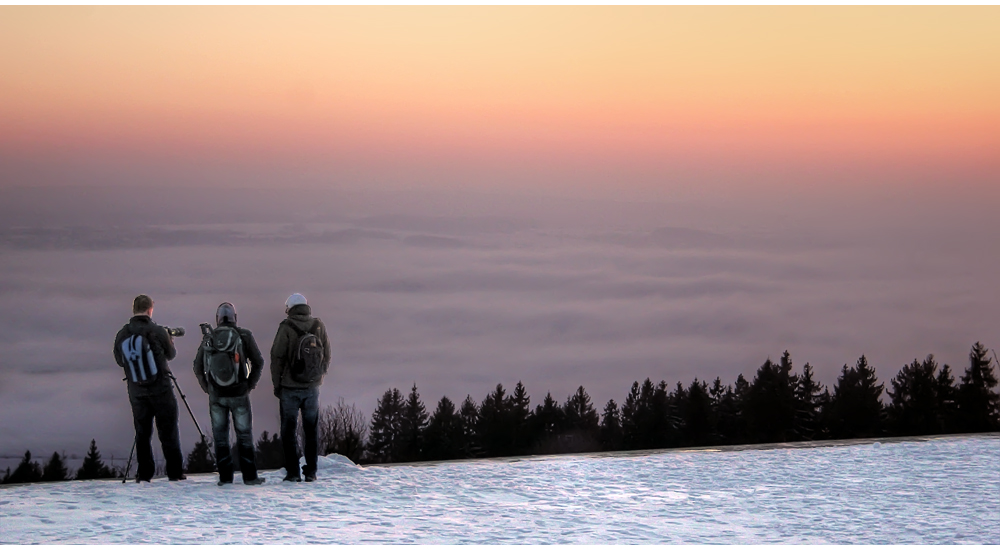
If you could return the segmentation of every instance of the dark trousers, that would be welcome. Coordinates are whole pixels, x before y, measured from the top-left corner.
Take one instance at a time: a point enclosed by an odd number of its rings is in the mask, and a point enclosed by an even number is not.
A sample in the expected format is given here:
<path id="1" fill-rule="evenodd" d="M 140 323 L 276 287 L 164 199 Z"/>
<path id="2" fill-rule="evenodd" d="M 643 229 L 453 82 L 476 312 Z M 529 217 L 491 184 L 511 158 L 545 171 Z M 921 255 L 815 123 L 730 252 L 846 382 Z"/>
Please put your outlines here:
<path id="1" fill-rule="evenodd" d="M 166 472 L 169 479 L 178 479 L 183 471 L 183 461 L 179 438 L 177 401 L 172 390 L 156 394 L 144 396 L 129 396 L 134 421 L 137 462 L 137 480 L 149 481 L 153 477 L 155 470 L 151 441 L 154 419 L 158 436 L 166 463 Z"/>
<path id="2" fill-rule="evenodd" d="M 257 478 L 252 429 L 252 414 L 248 395 L 233 397 L 220 397 L 210 394 L 209 404 L 216 458 L 220 481 L 232 482 L 234 469 L 229 443 L 229 420 L 231 415 L 236 435 L 240 467 L 244 483 Z"/>
<path id="3" fill-rule="evenodd" d="M 319 400 L 319 388 L 291 388 L 284 387 L 281 389 L 280 406 L 281 436 L 284 454 L 286 475 L 293 476 L 298 476 L 300 472 L 296 436 L 298 417 L 301 410 L 304 433 L 304 455 L 307 462 L 303 472 L 307 475 L 315 474 L 317 465 L 317 452 Z"/>

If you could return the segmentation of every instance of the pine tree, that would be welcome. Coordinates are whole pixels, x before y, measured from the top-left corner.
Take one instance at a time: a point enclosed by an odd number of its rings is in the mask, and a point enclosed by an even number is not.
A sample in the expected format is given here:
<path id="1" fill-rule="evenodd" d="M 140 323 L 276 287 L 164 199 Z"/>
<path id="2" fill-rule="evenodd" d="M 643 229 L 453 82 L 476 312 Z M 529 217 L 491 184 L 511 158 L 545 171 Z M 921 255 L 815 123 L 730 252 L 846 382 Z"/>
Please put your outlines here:
<path id="1" fill-rule="evenodd" d="M 537 405 L 531 417 L 532 430 L 534 444 L 532 448 L 532 453 L 551 453 L 558 452 L 559 446 L 558 436 L 562 433 L 565 422 L 564 417 L 564 411 L 548 391 L 541 404 Z"/>
<path id="2" fill-rule="evenodd" d="M 611 398 L 606 405 L 603 412 L 600 428 L 600 441 L 601 449 L 605 451 L 616 451 L 622 449 L 622 432 L 621 419 L 617 403 Z"/>
<path id="3" fill-rule="evenodd" d="M 62 456 L 58 453 L 54 452 L 48 463 L 44 466 L 41 481 L 64 481 L 68 479 L 68 471 L 65 462 L 65 455 Z"/>
<path id="4" fill-rule="evenodd" d="M 397 461 L 401 462 L 416 461 L 422 459 L 423 432 L 427 424 L 428 415 L 418 393 L 416 384 L 414 383 L 404 406 L 400 424 L 400 435 L 399 450 Z"/>
<path id="5" fill-rule="evenodd" d="M 639 384 L 636 380 L 632 385 L 624 401 L 621 409 L 622 441 L 622 448 L 628 450 L 641 448 L 640 419 L 640 388 Z"/>
<path id="6" fill-rule="evenodd" d="M 462 457 L 467 458 L 477 458 L 483 455 L 482 448 L 478 436 L 479 431 L 478 426 L 479 412 L 477 404 L 471 397 L 471 395 L 467 395 L 466 399 L 463 402 L 459 412 L 462 430 Z"/>
<path id="7" fill-rule="evenodd" d="M 958 417 L 958 389 L 955 383 L 955 379 L 949 365 L 945 364 L 938 373 L 935 382 L 935 390 L 938 400 L 937 406 L 940 415 L 941 427 L 941 433 L 955 433 L 958 429 L 959 422 Z"/>
<path id="8" fill-rule="evenodd" d="M 794 422 L 796 405 L 795 390 L 798 383 L 797 377 L 791 373 L 792 364 L 789 352 L 786 349 L 779 364 L 775 364 L 769 359 L 759 368 L 750 386 L 744 408 L 750 442 L 759 443 L 787 442 L 794 439 Z"/>
<path id="9" fill-rule="evenodd" d="M 713 422 L 714 430 L 711 442 L 715 444 L 728 444 L 735 439 L 736 433 L 734 426 L 737 420 L 738 412 L 732 387 L 728 385 L 722 385 L 721 380 L 718 376 L 709 391 L 714 419 Z"/>
<path id="10" fill-rule="evenodd" d="M 116 477 L 114 472 L 104 464 L 101 458 L 101 454 L 97 451 L 96 441 L 92 439 L 88 452 L 83 462 L 82 466 L 77 473 L 76 479 L 80 480 L 110 478 Z"/>
<path id="11" fill-rule="evenodd" d="M 940 401 L 937 395 L 937 363 L 932 355 L 928 355 L 924 361 L 920 362 L 915 359 L 910 365 L 904 365 L 897 375 L 890 381 L 892 389 L 887 392 L 891 399 L 888 411 L 893 431 L 896 435 L 920 435 L 941 433 L 943 428 L 941 415 L 939 409 Z"/>
<path id="12" fill-rule="evenodd" d="M 530 445 L 531 435 L 528 421 L 531 414 L 530 405 L 530 399 L 522 382 L 518 381 L 511 396 L 511 421 L 514 432 L 512 454 L 518 455 L 526 453 Z"/>
<path id="13" fill-rule="evenodd" d="M 209 443 L 203 436 L 195 445 L 191 452 L 187 455 L 186 473 L 208 473 L 216 471 L 215 462 L 210 452 Z M 233 463 L 238 465 L 238 461 L 234 456 Z"/>
<path id="14" fill-rule="evenodd" d="M 874 437 L 882 434 L 883 424 L 883 409 L 880 399 L 885 384 L 876 384 L 877 379 L 873 368 L 869 366 L 866 358 L 863 354 L 854 367 L 850 368 L 845 364 L 835 386 L 831 404 L 832 416 L 834 424 L 831 428 L 832 436 L 839 438 L 859 438 Z"/>
<path id="15" fill-rule="evenodd" d="M 993 371 L 992 360 L 988 355 L 988 349 L 977 341 L 972 348 L 969 354 L 970 364 L 961 379 L 961 383 L 958 389 L 958 408 L 961 430 L 965 432 L 977 432 L 994 431 L 1000 428 L 1000 410 L 998 406 L 1000 402 L 1000 396 L 992 389 L 997 386 L 998 381 Z"/>
<path id="16" fill-rule="evenodd" d="M 822 410 L 826 403 L 824 399 L 826 392 L 824 385 L 815 381 L 813 367 L 807 362 L 803 367 L 802 374 L 798 376 L 794 394 L 795 404 L 795 415 L 793 423 L 793 431 L 797 440 L 814 440 L 826 437 L 822 421 Z"/>
<path id="17" fill-rule="evenodd" d="M 255 444 L 255 457 L 257 468 L 263 470 L 281 468 L 284 464 L 284 453 L 282 443 L 278 433 L 273 434 L 269 439 L 268 431 L 264 430 Z"/>
<path id="18" fill-rule="evenodd" d="M 599 450 L 599 416 L 593 407 L 589 396 L 583 386 L 579 386 L 577 391 L 567 399 L 563 407 L 563 413 L 566 436 L 560 452 L 587 452 Z"/>
<path id="19" fill-rule="evenodd" d="M 11 474 L 10 474 L 5 483 L 31 483 L 41 481 L 43 476 L 42 469 L 38 463 L 31 461 L 31 455 L 30 451 L 26 451 L 22 460 Z"/>
<path id="20" fill-rule="evenodd" d="M 398 389 L 394 388 L 385 392 L 382 398 L 378 400 L 376 409 L 372 416 L 367 452 L 368 460 L 379 463 L 396 462 L 400 446 L 402 427 L 403 403 L 402 396 Z"/>
<path id="21" fill-rule="evenodd" d="M 712 436 L 715 430 L 711 424 L 713 420 L 712 407 L 712 400 L 709 394 L 708 387 L 705 382 L 699 382 L 697 377 L 691 384 L 685 393 L 686 398 L 679 405 L 682 429 L 680 444 L 684 446 L 703 446 L 709 444 L 712 440 Z"/>
<path id="22" fill-rule="evenodd" d="M 430 417 L 425 433 L 425 457 L 429 460 L 446 460 L 463 458 L 463 429 L 461 417 L 455 409 L 454 403 L 445 395 L 439 402 L 434 412 Z"/>
<path id="23" fill-rule="evenodd" d="M 513 455 L 514 427 L 512 412 L 512 401 L 501 384 L 497 384 L 496 389 L 485 397 L 480 405 L 478 427 L 480 441 L 486 457 L 505 456 Z"/>

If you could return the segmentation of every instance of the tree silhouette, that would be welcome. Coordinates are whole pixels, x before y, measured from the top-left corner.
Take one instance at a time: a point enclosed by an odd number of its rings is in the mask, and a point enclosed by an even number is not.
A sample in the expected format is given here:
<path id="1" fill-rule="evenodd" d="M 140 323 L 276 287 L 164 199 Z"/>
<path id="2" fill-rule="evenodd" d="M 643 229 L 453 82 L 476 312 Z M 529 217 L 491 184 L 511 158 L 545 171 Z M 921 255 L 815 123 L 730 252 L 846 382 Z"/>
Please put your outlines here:
<path id="1" fill-rule="evenodd" d="M 43 468 L 41 481 L 64 481 L 68 479 L 68 471 L 65 462 L 65 456 L 58 453 L 54 452 L 48 463 Z"/>
<path id="2" fill-rule="evenodd" d="M 341 396 L 336 405 L 328 405 L 320 413 L 318 421 L 318 446 L 321 454 L 326 455 L 333 453 L 342 455 L 356 462 L 360 461 L 364 450 L 364 442 L 368 429 L 364 414 L 360 412 L 354 404 L 348 405 Z"/>
<path id="3" fill-rule="evenodd" d="M 277 469 L 283 467 L 284 463 L 284 453 L 279 433 L 275 433 L 269 438 L 269 433 L 265 430 L 261 434 L 255 445 L 255 459 L 257 467 L 262 470 L 271 469 Z"/>
<path id="4" fill-rule="evenodd" d="M 526 453 L 531 443 L 531 432 L 529 424 L 529 419 L 531 415 L 530 403 L 530 399 L 522 382 L 518 381 L 511 396 L 510 405 L 510 420 L 513 432 L 513 445 L 512 454 L 522 454 Z"/>
<path id="5" fill-rule="evenodd" d="M 831 436 L 839 438 L 863 438 L 881 435 L 883 410 L 880 398 L 885 384 L 876 384 L 877 379 L 873 368 L 869 366 L 866 358 L 863 354 L 854 367 L 850 368 L 845 364 L 835 386 L 831 402 L 831 409 L 833 413 L 833 426 L 831 426 Z"/>
<path id="6" fill-rule="evenodd" d="M 954 433 L 959 430 L 958 409 L 958 389 L 955 384 L 955 379 L 948 364 L 944 364 L 938 373 L 935 382 L 935 391 L 938 401 L 938 408 L 940 416 L 942 428 L 942 433 Z"/>
<path id="7" fill-rule="evenodd" d="M 29 483 L 41 481 L 43 476 L 42 470 L 38 463 L 31 460 L 31 452 L 26 450 L 23 458 L 14 471 L 7 476 L 5 483 Z"/>
<path id="8" fill-rule="evenodd" d="M 512 399 L 507 396 L 502 384 L 498 383 L 495 389 L 484 398 L 479 407 L 478 431 L 481 444 L 486 457 L 513 455 L 512 445 L 514 440 L 515 427 L 512 418 Z"/>
<path id="9" fill-rule="evenodd" d="M 367 459 L 373 462 L 394 462 L 398 456 L 401 439 L 403 407 L 403 399 L 398 389 L 394 388 L 385 392 L 382 398 L 378 400 L 376 409 L 373 413 L 369 431 L 370 435 L 367 447 Z"/>
<path id="10" fill-rule="evenodd" d="M 891 401 L 888 409 L 889 419 L 894 433 L 901 435 L 934 434 L 941 433 L 944 428 L 939 408 L 940 404 L 937 392 L 938 382 L 936 377 L 938 365 L 933 356 L 929 354 L 922 363 L 915 359 L 912 363 L 904 366 L 891 381 L 892 389 L 888 390 Z"/>
<path id="11" fill-rule="evenodd" d="M 195 445 L 187 457 L 186 466 L 187 473 L 208 473 L 216 471 L 215 462 L 211 455 L 210 450 L 209 442 L 203 436 Z M 234 457 L 233 462 L 238 464 L 238 459 Z"/>
<path id="12" fill-rule="evenodd" d="M 463 444 L 463 432 L 462 419 L 455 409 L 455 405 L 447 396 L 443 396 L 430 418 L 424 435 L 425 451 L 425 458 L 429 460 L 450 460 L 464 457 Z"/>
<path id="13" fill-rule="evenodd" d="M 987 348 L 977 341 L 971 349 L 969 357 L 970 364 L 961 379 L 961 383 L 958 389 L 958 411 L 962 431 L 973 432 L 993 431 L 1000 428 L 1000 411 L 998 405 L 1000 398 L 993 388 L 997 386 L 998 381 L 993 371 L 992 360 L 988 355 Z"/>
<path id="14" fill-rule="evenodd" d="M 794 408 L 793 431 L 796 439 L 803 440 L 821 439 L 827 436 L 822 420 L 822 410 L 829 402 L 829 395 L 824 386 L 814 380 L 813 367 L 807 362 L 803 367 L 801 375 L 797 377 L 797 382 L 794 393 Z"/>
<path id="15" fill-rule="evenodd" d="M 753 441 L 765 443 L 790 441 L 794 436 L 794 422 L 796 405 L 795 390 L 798 383 L 797 377 L 792 374 L 792 362 L 789 353 L 786 349 L 779 364 L 775 364 L 769 359 L 759 368 L 750 387 L 744 406 L 748 435 Z"/>
<path id="16" fill-rule="evenodd" d="M 400 434 L 399 451 L 396 461 L 416 461 L 422 458 L 423 437 L 422 433 L 427 424 L 428 415 L 418 393 L 416 384 L 414 383 L 403 408 L 400 426 Z"/>
<path id="17" fill-rule="evenodd" d="M 562 408 L 549 392 L 542 401 L 535 409 L 530 419 L 532 437 L 533 443 L 531 451 L 537 453 L 556 452 L 558 448 L 558 435 L 562 432 L 564 424 L 564 412 Z"/>
<path id="18" fill-rule="evenodd" d="M 715 432 L 713 421 L 712 401 L 706 382 L 699 382 L 696 378 L 689 387 L 686 393 L 686 398 L 679 405 L 679 411 L 682 422 L 681 435 L 681 444 L 687 446 L 703 446 L 711 443 Z"/>
<path id="19" fill-rule="evenodd" d="M 622 449 L 622 434 L 621 417 L 617 403 L 611 398 L 606 405 L 603 412 L 600 428 L 600 442 L 602 450 L 615 451 Z"/>
<path id="20" fill-rule="evenodd" d="M 101 454 L 97 451 L 96 441 L 92 439 L 88 452 L 83 462 L 82 467 L 77 471 L 76 479 L 81 480 L 111 478 L 116 477 L 114 472 L 104 464 L 101 458 Z"/>
<path id="21" fill-rule="evenodd" d="M 479 441 L 478 430 L 479 411 L 478 406 L 471 396 L 467 395 L 461 406 L 459 413 L 462 429 L 462 456 L 466 458 L 474 458 L 482 456 L 482 448 Z"/>
<path id="22" fill-rule="evenodd" d="M 576 392 L 568 397 L 563 407 L 563 441 L 561 445 L 561 452 L 587 452 L 599 450 L 599 416 L 593 407 L 590 396 L 585 390 L 583 386 L 579 386 Z"/>

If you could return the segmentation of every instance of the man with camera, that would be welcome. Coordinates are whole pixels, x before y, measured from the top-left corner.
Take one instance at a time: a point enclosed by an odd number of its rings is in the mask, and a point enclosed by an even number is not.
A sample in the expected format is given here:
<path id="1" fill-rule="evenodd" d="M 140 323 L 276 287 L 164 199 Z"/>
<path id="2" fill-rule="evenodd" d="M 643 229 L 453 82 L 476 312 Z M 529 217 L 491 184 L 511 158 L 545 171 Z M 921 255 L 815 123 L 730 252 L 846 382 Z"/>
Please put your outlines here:
<path id="1" fill-rule="evenodd" d="M 252 430 L 252 417 L 249 394 L 256 386 L 262 374 L 264 362 L 251 331 L 236 325 L 237 317 L 234 305 L 225 301 L 217 309 L 215 330 L 209 324 L 201 324 L 203 339 L 194 360 L 194 373 L 202 389 L 208 394 L 216 459 L 220 486 L 233 482 L 234 466 L 229 445 L 229 419 L 232 415 L 238 448 L 239 465 L 245 485 L 261 485 L 265 480 L 257 475 Z"/>
<path id="2" fill-rule="evenodd" d="M 125 370 L 129 399 L 133 415 L 138 466 L 136 481 L 150 482 L 155 470 L 151 441 L 154 420 L 166 463 L 166 472 L 169 480 L 174 481 L 186 479 L 183 473 L 183 462 L 179 437 L 177 401 L 172 390 L 171 375 L 167 362 L 175 357 L 176 353 L 171 334 L 167 328 L 155 324 L 151 319 L 154 303 L 147 295 L 138 295 L 133 302 L 133 317 L 117 334 L 114 345 L 114 356 L 117 364 Z M 182 329 L 174 329 L 178 336 L 183 334 Z"/>
<path id="3" fill-rule="evenodd" d="M 320 319 L 312 317 L 310 307 L 302 294 L 294 293 L 286 300 L 285 307 L 287 318 L 280 323 L 270 351 L 270 367 L 275 396 L 279 398 L 280 423 L 286 474 L 284 481 L 301 482 L 296 439 L 297 424 L 300 410 L 304 432 L 305 481 L 310 482 L 316 480 L 317 460 L 319 397 L 319 387 L 330 363 L 330 346 L 325 326 Z"/>

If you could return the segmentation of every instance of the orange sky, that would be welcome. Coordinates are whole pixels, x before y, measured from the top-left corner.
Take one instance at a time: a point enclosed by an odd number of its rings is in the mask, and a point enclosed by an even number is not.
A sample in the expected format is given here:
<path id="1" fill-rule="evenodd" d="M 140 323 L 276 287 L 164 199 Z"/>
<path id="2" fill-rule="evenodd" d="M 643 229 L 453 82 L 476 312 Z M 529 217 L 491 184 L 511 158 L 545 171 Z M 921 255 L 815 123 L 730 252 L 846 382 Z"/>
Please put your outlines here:
<path id="1" fill-rule="evenodd" d="M 996 182 L 1000 171 L 1000 7 L 101 7 L 7 7 L 0 7 L 0 152 L 42 158 L 70 153 L 113 159 L 130 156 L 307 163 L 320 169 L 348 163 L 446 166 L 459 163 L 469 172 L 519 161 L 555 172 L 587 166 L 705 169 L 721 164 L 781 168 L 850 163 L 896 169 L 970 173 Z"/>

